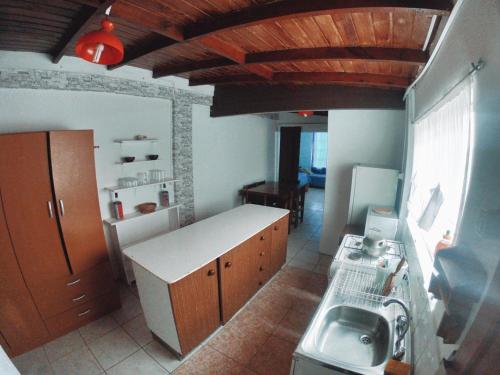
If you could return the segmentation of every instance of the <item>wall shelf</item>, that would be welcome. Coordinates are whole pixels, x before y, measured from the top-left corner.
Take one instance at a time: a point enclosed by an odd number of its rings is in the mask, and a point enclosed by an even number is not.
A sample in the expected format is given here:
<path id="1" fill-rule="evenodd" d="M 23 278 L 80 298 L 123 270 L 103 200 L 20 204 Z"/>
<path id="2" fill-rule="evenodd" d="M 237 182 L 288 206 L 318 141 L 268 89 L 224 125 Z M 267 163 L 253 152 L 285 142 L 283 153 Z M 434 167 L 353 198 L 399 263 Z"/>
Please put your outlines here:
<path id="1" fill-rule="evenodd" d="M 152 160 L 146 159 L 148 160 L 135 160 L 131 162 L 117 162 L 114 164 L 121 165 L 128 165 L 135 164 L 148 163 L 160 161 L 164 160 L 162 159 L 158 159 Z"/>
<path id="2" fill-rule="evenodd" d="M 141 140 L 133 139 L 119 139 L 114 141 L 114 143 L 127 144 L 149 143 L 156 143 L 160 140 L 158 139 L 148 138 L 146 139 Z"/>
<path id="3" fill-rule="evenodd" d="M 123 187 L 119 186 L 105 187 L 104 189 L 111 192 L 112 193 L 116 193 L 129 190 L 135 189 L 139 189 L 144 188 L 149 186 L 160 185 L 164 184 L 169 183 L 179 182 L 181 180 L 177 179 L 168 179 L 161 181 L 157 182 L 153 182 L 136 186 L 130 187 Z"/>
<path id="4" fill-rule="evenodd" d="M 153 212 L 145 214 L 143 214 L 137 211 L 130 214 L 124 215 L 124 219 L 119 219 L 111 218 L 103 220 L 106 224 L 111 225 L 115 225 L 119 223 L 125 222 L 139 218 L 145 216 L 149 216 L 154 215 L 159 212 L 167 210 L 176 209 L 180 207 L 182 205 L 178 204 L 172 204 L 171 206 L 165 207 L 160 206 Z"/>

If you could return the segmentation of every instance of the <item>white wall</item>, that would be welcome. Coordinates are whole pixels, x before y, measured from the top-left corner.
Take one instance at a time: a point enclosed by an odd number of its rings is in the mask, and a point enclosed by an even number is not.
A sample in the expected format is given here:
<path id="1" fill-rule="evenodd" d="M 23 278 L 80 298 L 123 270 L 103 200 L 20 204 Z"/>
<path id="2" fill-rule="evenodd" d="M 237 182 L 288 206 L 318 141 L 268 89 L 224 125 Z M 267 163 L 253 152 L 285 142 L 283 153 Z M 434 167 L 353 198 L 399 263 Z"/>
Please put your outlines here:
<path id="1" fill-rule="evenodd" d="M 472 82 L 473 94 L 473 122 L 472 163 L 469 191 L 465 204 L 462 221 L 457 234 L 459 243 L 470 247 L 486 270 L 490 281 L 498 267 L 500 260 L 500 253 L 498 249 L 500 245 L 500 175 L 499 171 L 500 149 L 499 145 L 500 135 L 500 45 L 497 40 L 500 33 L 500 2 L 496 0 L 465 0 L 456 12 L 456 17 L 447 36 L 443 40 L 443 44 L 425 75 L 419 81 L 414 90 L 416 118 L 422 114 L 453 86 L 466 75 L 471 68 L 470 64 L 481 59 L 486 62 L 485 67 L 475 75 Z M 420 331 L 421 335 L 427 336 L 420 349 L 416 344 L 415 348 L 420 351 L 421 359 L 417 359 L 416 372 L 432 374 L 446 353 L 433 351 L 432 342 L 438 340 L 435 334 L 436 326 Z M 474 320 L 480 305 L 476 304 L 458 344 L 464 339 L 468 329 Z M 405 196 L 408 196 L 411 181 L 407 180 L 405 186 Z M 490 304 L 498 304 L 498 300 L 493 300 Z M 410 147 L 413 140 L 409 133 Z M 413 102 L 406 105 L 411 108 Z M 409 155 L 411 159 L 411 146 Z"/>
<path id="2" fill-rule="evenodd" d="M 154 168 L 167 169 L 172 176 L 172 104 L 170 100 L 93 92 L 88 92 L 30 89 L 0 89 L 0 133 L 55 130 L 93 129 L 95 145 L 100 146 L 95 151 L 97 181 L 102 219 L 111 217 L 109 192 L 105 191 L 104 186 L 116 186 L 118 177 L 127 176 L 135 177 L 138 172 Z M 119 198 L 123 201 L 126 212 L 132 212 L 136 204 L 146 201 L 157 200 L 158 187 L 154 186 L 143 191 L 123 193 Z M 163 160 L 158 162 L 123 166 L 115 164 L 120 160 L 120 155 L 129 153 L 143 159 L 145 153 L 158 153 Z M 138 134 L 144 134 L 152 138 L 157 138 L 161 141 L 155 146 L 136 145 L 132 146 L 122 146 L 112 141 L 122 138 L 131 138 Z"/>
<path id="3" fill-rule="evenodd" d="M 263 117 L 252 115 L 234 116 L 218 118 L 209 118 L 209 106 L 193 105 L 193 158 L 194 200 L 196 221 L 232 208 L 240 204 L 240 198 L 237 191 L 245 184 L 261 180 L 268 180 L 273 179 L 274 171 L 274 121 Z"/>
<path id="4" fill-rule="evenodd" d="M 401 170 L 403 159 L 403 151 L 405 128 L 405 112 L 393 110 L 330 110 L 328 118 L 328 154 L 323 225 L 320 244 L 320 251 L 329 254 L 334 254 L 338 246 L 338 240 L 341 230 L 347 221 L 353 164 L 357 163 L 374 165 Z"/>

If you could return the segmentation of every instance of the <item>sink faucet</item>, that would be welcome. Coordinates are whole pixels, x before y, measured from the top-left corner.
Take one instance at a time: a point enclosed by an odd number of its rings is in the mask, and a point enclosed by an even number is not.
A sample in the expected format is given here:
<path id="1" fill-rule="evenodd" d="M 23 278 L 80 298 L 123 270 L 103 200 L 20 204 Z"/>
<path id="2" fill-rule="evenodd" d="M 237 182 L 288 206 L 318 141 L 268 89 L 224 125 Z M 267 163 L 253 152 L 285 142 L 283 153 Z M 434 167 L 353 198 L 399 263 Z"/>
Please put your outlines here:
<path id="1" fill-rule="evenodd" d="M 393 359 L 400 361 L 403 357 L 405 355 L 406 349 L 401 343 L 409 329 L 409 324 L 410 314 L 408 309 L 404 302 L 399 299 L 393 298 L 394 299 L 389 299 L 382 303 L 384 308 L 393 303 L 399 304 L 402 308 L 404 310 L 405 316 L 399 314 L 396 320 L 396 326 L 397 338 L 395 346 L 395 350 L 393 354 Z"/>

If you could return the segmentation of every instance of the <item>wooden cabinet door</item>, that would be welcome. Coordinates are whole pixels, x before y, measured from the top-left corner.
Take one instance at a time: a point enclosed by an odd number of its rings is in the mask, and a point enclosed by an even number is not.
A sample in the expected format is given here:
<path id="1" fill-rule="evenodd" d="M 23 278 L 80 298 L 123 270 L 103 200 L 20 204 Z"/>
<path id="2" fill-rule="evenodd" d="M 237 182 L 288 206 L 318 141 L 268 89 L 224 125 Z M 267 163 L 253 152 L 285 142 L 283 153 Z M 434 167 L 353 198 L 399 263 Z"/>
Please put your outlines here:
<path id="1" fill-rule="evenodd" d="M 219 298 L 217 263 L 218 262 L 214 261 L 174 283 L 169 285 L 169 290 L 174 317 L 182 353 L 183 356 L 190 351 L 216 330 L 220 323 Z"/>
<path id="2" fill-rule="evenodd" d="M 25 284 L 15 256 L 4 215 L 2 202 L 0 199 L 0 336 L 2 344 L 9 355 L 13 356 L 18 355 L 35 347 L 44 343 L 48 338 L 48 333 L 37 310 L 29 292 Z"/>
<path id="3" fill-rule="evenodd" d="M 13 246 L 21 269 L 27 284 L 31 287 L 42 283 L 55 277 L 62 277 L 70 275 L 70 270 L 68 266 L 59 231 L 55 210 L 50 177 L 47 138 L 47 133 L 29 133 L 0 135 L 0 188 L 5 215 Z"/>
<path id="4" fill-rule="evenodd" d="M 273 275 L 280 270 L 283 265 L 286 261 L 287 248 L 288 232 L 288 226 L 289 214 L 281 219 L 275 222 L 272 226 L 272 234 L 271 257 L 271 275 Z"/>
<path id="5" fill-rule="evenodd" d="M 49 132 L 49 136 L 52 173 L 58 215 L 62 231 L 62 235 L 73 272 L 78 273 L 90 269 L 106 260 L 107 254 L 99 205 L 95 170 L 93 130 L 82 130 L 80 131 L 59 131 Z"/>
<path id="6" fill-rule="evenodd" d="M 227 322 L 249 299 L 257 289 L 255 277 L 256 273 L 256 266 L 255 257 L 256 250 L 255 245 L 256 241 L 252 238 L 239 245 L 219 258 L 221 299 L 222 321 Z"/>

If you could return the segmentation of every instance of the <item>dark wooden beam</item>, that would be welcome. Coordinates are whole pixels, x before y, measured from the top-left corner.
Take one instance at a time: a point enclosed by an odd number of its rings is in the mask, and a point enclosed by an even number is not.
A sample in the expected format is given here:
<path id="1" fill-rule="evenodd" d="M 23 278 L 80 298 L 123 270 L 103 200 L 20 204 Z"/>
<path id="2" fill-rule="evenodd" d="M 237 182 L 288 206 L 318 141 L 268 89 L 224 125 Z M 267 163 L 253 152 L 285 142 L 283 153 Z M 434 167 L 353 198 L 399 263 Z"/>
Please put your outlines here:
<path id="1" fill-rule="evenodd" d="M 384 12 L 390 12 L 398 8 L 418 10 L 421 14 L 445 16 L 449 14 L 453 7 L 453 2 L 449 0 L 291 0 L 287 1 L 279 1 L 263 5 L 256 5 L 204 21 L 196 22 L 185 27 L 183 33 L 186 40 L 208 35 L 218 32 L 268 22 L 285 19 L 336 13 L 369 12 L 379 11 Z"/>
<path id="2" fill-rule="evenodd" d="M 359 61 L 390 62 L 395 62 L 413 65 L 422 65 L 426 63 L 428 59 L 428 53 L 424 51 L 412 49 L 384 48 L 372 47 L 322 47 L 318 48 L 308 48 L 292 49 L 269 51 L 246 54 L 245 59 L 245 65 L 254 64 L 263 64 L 287 62 L 308 61 L 340 60 Z M 225 67 L 235 65 L 235 62 L 227 59 L 212 59 L 203 61 L 186 63 L 186 65 L 166 66 L 153 69 L 153 77 L 157 78 L 175 74 L 180 74 L 209 69 Z"/>
<path id="3" fill-rule="evenodd" d="M 73 21 L 72 24 L 55 48 L 52 54 L 52 59 L 53 63 L 58 63 L 67 51 L 67 50 L 87 29 L 92 23 L 96 17 L 104 17 L 106 9 L 113 4 L 117 0 L 104 0 L 97 8 L 85 5 L 83 6 L 82 10 Z"/>
<path id="4" fill-rule="evenodd" d="M 242 86 L 216 86 L 211 111 L 212 117 L 285 111 L 297 111 L 305 109 L 311 110 L 348 109 L 396 109 L 401 110 L 405 108 L 403 100 L 404 90 L 388 90 L 376 88 L 371 88 L 330 85 L 266 85 Z"/>
<path id="5" fill-rule="evenodd" d="M 204 46 L 215 52 L 221 56 L 225 57 L 239 64 L 245 64 L 246 53 L 240 48 L 217 37 L 213 36 L 209 36 L 198 41 L 204 45 Z M 261 65 L 254 65 L 252 66 L 245 66 L 246 70 L 255 74 L 268 80 L 272 78 L 273 72 L 271 68 Z"/>
<path id="6" fill-rule="evenodd" d="M 148 54 L 169 46 L 173 44 L 177 43 L 177 41 L 162 35 L 158 34 L 152 34 L 154 35 L 138 43 L 137 46 L 126 50 L 125 51 L 124 59 L 120 63 L 113 65 L 108 66 L 108 69 L 111 70 L 115 69 L 130 63 Z"/>
<path id="7" fill-rule="evenodd" d="M 428 59 L 428 53 L 421 50 L 398 48 L 360 47 L 322 47 L 318 48 L 306 48 L 268 51 L 249 54 L 246 57 L 246 64 L 259 63 L 273 63 L 299 61 L 330 60 L 347 60 L 351 61 L 362 60 L 366 60 L 380 62 L 400 62 L 415 65 L 425 64 Z"/>
<path id="8" fill-rule="evenodd" d="M 281 83 L 335 84 L 372 86 L 390 88 L 406 88 L 411 84 L 410 80 L 406 77 L 377 74 L 355 73 L 331 72 L 275 72 L 271 81 Z M 207 85 L 234 85 L 236 84 L 261 83 L 266 81 L 257 75 L 244 75 L 227 75 L 214 77 L 192 78 L 188 81 L 190 86 Z"/>
<path id="9" fill-rule="evenodd" d="M 196 61 L 191 61 L 184 64 L 180 64 L 174 65 L 170 64 L 156 67 L 153 70 L 153 78 L 158 78 L 166 76 L 180 74 L 197 71 L 223 67 L 237 65 L 237 63 L 229 59 L 225 58 L 215 58 L 215 59 Z"/>

